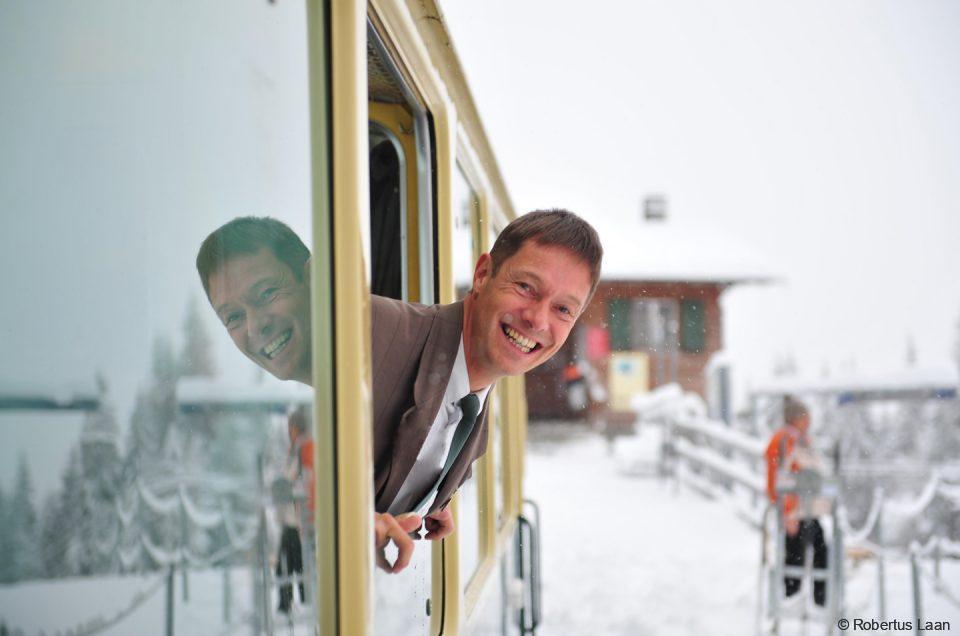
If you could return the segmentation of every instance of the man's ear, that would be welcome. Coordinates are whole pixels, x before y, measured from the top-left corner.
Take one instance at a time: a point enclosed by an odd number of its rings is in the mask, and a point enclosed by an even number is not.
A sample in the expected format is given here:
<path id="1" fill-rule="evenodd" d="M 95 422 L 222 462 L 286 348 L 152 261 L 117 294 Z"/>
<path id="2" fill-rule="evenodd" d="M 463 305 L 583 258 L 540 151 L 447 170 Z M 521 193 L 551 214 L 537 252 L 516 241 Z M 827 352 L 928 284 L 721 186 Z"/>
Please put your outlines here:
<path id="1" fill-rule="evenodd" d="M 484 253 L 479 258 L 476 264 L 473 279 L 473 291 L 476 292 L 482 287 L 484 283 L 492 277 L 492 260 L 489 253 Z"/>
<path id="2" fill-rule="evenodd" d="M 310 276 L 312 256 L 309 256 L 306 260 L 303 266 L 302 276 L 302 280 L 309 286 L 310 282 Z"/>

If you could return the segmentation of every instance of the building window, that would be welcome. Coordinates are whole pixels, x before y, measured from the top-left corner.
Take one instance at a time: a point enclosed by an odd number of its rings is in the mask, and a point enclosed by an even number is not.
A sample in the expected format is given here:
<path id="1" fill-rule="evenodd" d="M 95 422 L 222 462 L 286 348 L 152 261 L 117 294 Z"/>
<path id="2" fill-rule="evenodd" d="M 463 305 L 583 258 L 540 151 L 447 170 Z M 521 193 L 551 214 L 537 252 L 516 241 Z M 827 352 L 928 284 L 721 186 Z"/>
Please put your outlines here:
<path id="1" fill-rule="evenodd" d="M 632 349 L 631 326 L 631 300 L 619 298 L 610 300 L 607 306 L 607 323 L 610 336 L 610 351 L 628 351 Z"/>
<path id="2" fill-rule="evenodd" d="M 706 331 L 705 308 L 702 300 L 681 300 L 681 346 L 684 351 L 696 353 L 701 352 L 705 349 Z"/>
<path id="3" fill-rule="evenodd" d="M 644 351 L 652 353 L 663 353 L 676 350 L 678 340 L 677 331 L 677 305 L 675 300 L 667 298 L 652 298 L 624 299 L 610 300 L 607 307 L 607 323 L 610 335 L 610 346 L 612 351 Z"/>
<path id="4" fill-rule="evenodd" d="M 632 326 L 632 349 L 656 353 L 662 353 L 672 351 L 677 348 L 677 308 L 675 300 L 666 298 L 641 298 L 633 301 L 631 322 Z"/>

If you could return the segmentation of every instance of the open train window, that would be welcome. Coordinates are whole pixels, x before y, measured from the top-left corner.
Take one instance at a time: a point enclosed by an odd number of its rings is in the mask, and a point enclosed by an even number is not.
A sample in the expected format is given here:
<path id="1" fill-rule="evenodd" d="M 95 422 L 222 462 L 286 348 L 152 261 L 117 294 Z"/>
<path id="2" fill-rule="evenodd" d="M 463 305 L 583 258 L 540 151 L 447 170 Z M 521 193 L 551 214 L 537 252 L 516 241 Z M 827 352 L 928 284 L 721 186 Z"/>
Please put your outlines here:
<path id="1" fill-rule="evenodd" d="M 369 170 L 370 289 L 372 293 L 404 300 L 431 303 L 435 301 L 434 214 L 432 185 L 430 124 L 427 111 L 410 77 L 398 61 L 399 57 L 371 20 L 367 28 L 368 132 Z M 433 547 L 428 541 L 417 542 L 410 564 L 399 576 L 376 571 L 374 583 L 378 633 L 403 635 L 428 632 L 431 619 L 426 610 L 432 599 L 434 576 Z"/>
<path id="2" fill-rule="evenodd" d="M 369 119 L 368 129 L 370 200 L 370 236 L 371 290 L 374 294 L 427 303 L 434 301 L 434 253 L 430 138 L 427 112 L 412 83 L 403 73 L 371 22 L 367 32 L 368 103 Z"/>

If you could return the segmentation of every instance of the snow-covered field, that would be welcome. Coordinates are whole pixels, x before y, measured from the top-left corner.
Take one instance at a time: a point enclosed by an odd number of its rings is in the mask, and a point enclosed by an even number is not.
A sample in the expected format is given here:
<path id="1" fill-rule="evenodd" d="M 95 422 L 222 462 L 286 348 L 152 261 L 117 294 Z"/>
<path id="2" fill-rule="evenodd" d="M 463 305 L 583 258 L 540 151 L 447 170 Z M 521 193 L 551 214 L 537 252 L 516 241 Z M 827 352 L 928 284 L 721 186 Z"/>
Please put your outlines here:
<path id="1" fill-rule="evenodd" d="M 106 636 L 146 636 L 166 633 L 166 576 L 160 572 L 147 575 L 111 576 L 98 577 L 93 585 L 90 578 L 73 578 L 54 581 L 38 581 L 0 588 L 0 617 L 14 636 L 52 636 L 80 634 L 96 634 Z M 249 567 L 229 570 L 229 584 L 223 570 L 193 570 L 188 577 L 188 595 L 184 599 L 181 575 L 174 577 L 173 630 L 175 634 L 201 634 L 209 636 L 259 633 L 250 624 L 255 602 Z M 273 611 L 275 633 L 293 636 L 311 634 L 309 610 L 300 605 L 297 597 L 291 621 Z M 276 608 L 277 598 L 274 593 L 271 607 Z"/>
<path id="2" fill-rule="evenodd" d="M 543 583 L 543 636 L 593 634 L 681 634 L 742 635 L 754 633 L 756 623 L 760 534 L 736 515 L 730 507 L 656 476 L 652 468 L 658 442 L 652 435 L 619 439 L 611 448 L 603 438 L 588 431 L 549 425 L 531 430 L 526 477 L 526 494 L 540 505 L 542 517 Z M 855 567 L 847 563 L 849 618 L 878 619 L 875 562 L 866 561 Z M 909 565 L 905 560 L 886 564 L 887 619 L 913 620 Z M 950 621 L 952 629 L 960 633 L 960 607 L 935 592 L 926 578 L 923 587 L 924 620 Z M 960 593 L 960 563 L 944 562 L 943 580 L 954 594 Z M 792 623 L 783 633 L 803 633 L 802 625 Z M 808 633 L 825 633 L 821 627 L 808 624 Z"/>
<path id="3" fill-rule="evenodd" d="M 708 500 L 693 490 L 656 476 L 653 465 L 659 441 L 651 434 L 619 439 L 612 447 L 600 436 L 583 429 L 548 425 L 531 430 L 526 479 L 527 495 L 540 505 L 542 524 L 543 621 L 540 635 L 750 635 L 756 629 L 760 535 L 724 502 Z M 99 577 L 92 586 L 89 578 L 34 582 L 0 587 L 0 619 L 26 636 L 97 632 L 113 636 L 164 633 L 166 599 L 166 577 L 157 575 Z M 184 600 L 181 576 L 175 578 L 175 634 L 251 634 L 249 619 L 255 606 L 250 568 L 234 568 L 226 585 L 223 570 L 191 571 L 188 600 Z M 922 590 L 924 620 L 949 622 L 953 632 L 960 632 L 960 561 L 944 561 L 941 580 L 954 599 L 936 591 L 929 577 L 933 567 L 927 560 Z M 866 560 L 855 565 L 847 561 L 847 618 L 879 619 L 876 561 Z M 901 559 L 886 563 L 886 620 L 913 621 L 912 589 L 908 563 Z M 422 602 L 428 590 L 425 578 L 418 598 L 404 607 L 395 603 L 394 624 L 411 625 L 411 634 L 426 626 Z M 276 634 L 310 634 L 306 613 L 298 606 L 297 625 L 277 624 Z M 820 625 L 788 623 L 782 634 L 826 633 Z M 108 623 L 122 611 L 123 618 L 103 631 L 75 629 L 97 617 Z M 409 598 L 390 590 L 389 581 L 378 581 L 379 602 Z"/>

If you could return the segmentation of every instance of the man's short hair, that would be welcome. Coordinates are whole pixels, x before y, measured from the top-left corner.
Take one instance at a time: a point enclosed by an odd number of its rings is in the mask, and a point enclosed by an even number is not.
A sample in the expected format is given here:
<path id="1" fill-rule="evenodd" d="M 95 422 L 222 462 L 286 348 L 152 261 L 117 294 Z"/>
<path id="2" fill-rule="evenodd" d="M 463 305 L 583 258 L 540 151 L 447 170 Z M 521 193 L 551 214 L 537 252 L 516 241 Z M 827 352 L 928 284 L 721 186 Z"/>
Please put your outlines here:
<path id="1" fill-rule="evenodd" d="M 792 396 L 785 396 L 783 406 L 784 421 L 789 424 L 809 415 L 808 409 L 806 407 L 800 400 Z"/>
<path id="2" fill-rule="evenodd" d="M 264 248 L 269 249 L 277 259 L 290 267 L 297 280 L 302 280 L 304 265 L 310 257 L 309 250 L 293 230 L 285 224 L 273 218 L 248 216 L 235 218 L 211 233 L 203 242 L 197 255 L 196 266 L 205 291 L 209 299 L 209 277 L 231 259 L 243 255 L 254 255 Z"/>
<path id="3" fill-rule="evenodd" d="M 525 241 L 532 240 L 542 246 L 557 246 L 569 249 L 589 267 L 591 287 L 585 305 L 593 295 L 599 281 L 603 251 L 598 234 L 591 225 L 572 212 L 562 209 L 549 209 L 529 212 L 513 220 L 498 236 L 490 252 L 492 263 L 492 274 L 496 275 L 502 263 L 519 251 Z"/>

